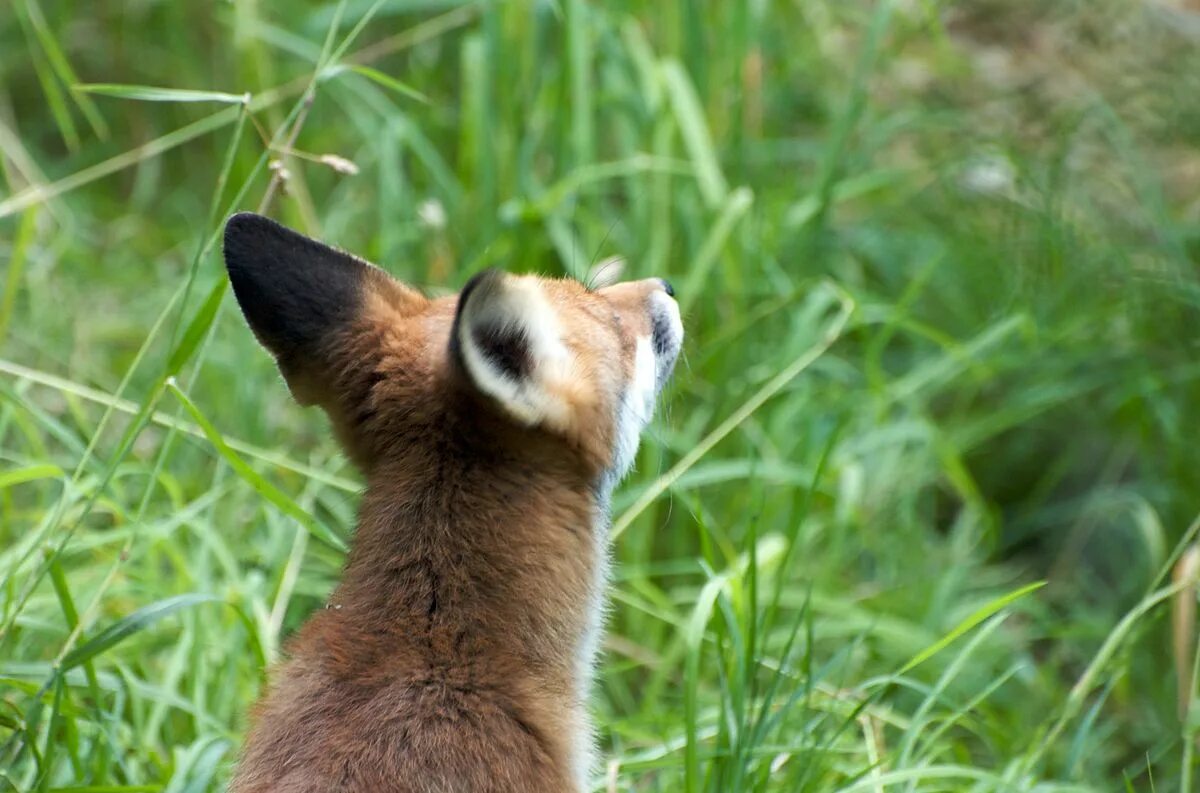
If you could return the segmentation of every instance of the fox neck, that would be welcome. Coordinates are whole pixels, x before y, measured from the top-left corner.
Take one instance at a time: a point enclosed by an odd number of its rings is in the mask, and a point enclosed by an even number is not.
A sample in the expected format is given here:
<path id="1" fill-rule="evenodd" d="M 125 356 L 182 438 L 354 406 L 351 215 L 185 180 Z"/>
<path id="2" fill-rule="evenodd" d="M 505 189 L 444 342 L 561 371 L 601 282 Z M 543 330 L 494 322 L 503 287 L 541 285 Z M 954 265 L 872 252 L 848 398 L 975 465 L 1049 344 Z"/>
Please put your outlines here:
<path id="1" fill-rule="evenodd" d="M 593 665 L 603 623 L 602 604 L 607 567 L 605 498 L 575 471 L 539 476 L 526 471 L 510 472 L 520 487 L 505 487 L 487 467 L 458 466 L 443 460 L 439 464 L 385 467 L 372 473 L 362 505 L 356 538 L 341 582 L 329 601 L 326 652 L 342 673 L 370 686 L 405 678 L 468 691 L 488 691 L 503 699 L 555 752 L 582 789 L 592 767 L 592 734 L 587 709 Z"/>
<path id="2" fill-rule="evenodd" d="M 523 481 L 505 489 L 471 481 L 483 478 L 483 471 L 454 470 L 442 463 L 420 472 L 376 471 L 364 497 L 355 540 L 334 605 L 364 607 L 379 627 L 401 640 L 424 623 L 436 632 L 465 634 L 460 641 L 486 638 L 489 647 L 526 656 L 539 669 L 565 666 L 586 614 L 592 571 L 596 564 L 597 499 L 590 489 L 568 481 L 573 476 L 531 476 L 528 471 L 517 474 Z"/>
<path id="3" fill-rule="evenodd" d="M 355 538 L 342 581 L 329 601 L 345 641 L 344 672 L 369 678 L 444 675 L 449 684 L 497 686 L 516 698 L 522 690 L 537 691 L 548 707 L 584 711 L 601 617 L 605 548 L 599 494 L 584 472 L 565 469 L 549 474 L 523 469 L 511 461 L 461 458 L 450 450 L 428 449 L 397 464 L 381 466 L 371 472 Z"/>

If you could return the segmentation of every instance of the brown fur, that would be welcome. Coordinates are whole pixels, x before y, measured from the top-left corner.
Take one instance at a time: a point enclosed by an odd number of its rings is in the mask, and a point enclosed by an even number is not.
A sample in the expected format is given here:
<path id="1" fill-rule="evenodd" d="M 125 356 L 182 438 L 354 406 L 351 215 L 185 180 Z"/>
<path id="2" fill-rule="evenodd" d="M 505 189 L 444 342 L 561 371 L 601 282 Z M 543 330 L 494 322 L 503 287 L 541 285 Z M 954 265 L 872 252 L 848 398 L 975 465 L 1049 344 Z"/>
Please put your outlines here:
<path id="1" fill-rule="evenodd" d="M 458 296 L 429 300 L 371 267 L 361 281 L 360 300 L 350 319 L 312 344 L 281 353 L 275 339 L 257 326 L 243 288 L 238 295 L 255 331 L 274 352 L 297 398 L 325 407 L 339 437 L 367 479 L 354 542 L 341 581 L 328 602 L 287 645 L 288 660 L 273 671 L 271 688 L 254 710 L 253 726 L 232 787 L 235 793 L 502 791 L 529 793 L 575 790 L 572 750 L 587 727 L 576 660 L 596 584 L 596 484 L 611 463 L 614 403 L 632 368 L 633 337 L 647 332 L 644 299 L 657 284 L 642 281 L 592 293 L 573 281 L 544 281 L 543 288 L 563 320 L 566 342 L 583 366 L 569 396 L 576 421 L 560 432 L 522 426 L 476 389 L 451 351 Z"/>

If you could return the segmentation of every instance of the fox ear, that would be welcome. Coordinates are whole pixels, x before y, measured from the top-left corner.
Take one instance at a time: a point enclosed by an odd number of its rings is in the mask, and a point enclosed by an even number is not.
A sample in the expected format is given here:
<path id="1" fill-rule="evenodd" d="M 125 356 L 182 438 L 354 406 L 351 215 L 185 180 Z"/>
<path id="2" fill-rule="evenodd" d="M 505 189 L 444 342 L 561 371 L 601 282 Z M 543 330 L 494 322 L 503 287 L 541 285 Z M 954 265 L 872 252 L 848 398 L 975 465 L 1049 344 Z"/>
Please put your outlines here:
<path id="1" fill-rule="evenodd" d="M 296 400 L 304 405 L 324 402 L 323 390 L 339 364 L 335 359 L 337 342 L 361 314 L 368 293 L 404 289 L 381 270 L 361 260 L 302 235 L 264 217 L 250 213 L 237 213 L 226 222 L 224 237 L 224 259 L 233 290 L 244 317 L 261 343 L 273 354 Z"/>
<path id="2" fill-rule="evenodd" d="M 487 269 L 471 279 L 460 294 L 451 340 L 452 350 L 474 388 L 497 402 L 511 417 L 528 426 L 543 424 L 565 426 L 568 408 L 563 387 L 569 375 L 570 356 L 562 338 L 557 315 L 535 279 L 509 275 Z"/>

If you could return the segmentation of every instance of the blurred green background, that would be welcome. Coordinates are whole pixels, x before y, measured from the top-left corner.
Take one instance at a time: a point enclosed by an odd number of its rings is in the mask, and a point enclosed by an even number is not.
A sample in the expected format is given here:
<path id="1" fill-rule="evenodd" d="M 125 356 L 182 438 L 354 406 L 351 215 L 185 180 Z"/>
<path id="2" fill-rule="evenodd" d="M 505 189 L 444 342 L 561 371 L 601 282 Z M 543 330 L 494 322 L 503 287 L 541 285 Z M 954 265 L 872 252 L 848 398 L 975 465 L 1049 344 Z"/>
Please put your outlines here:
<path id="1" fill-rule="evenodd" d="M 598 260 L 625 257 L 628 276 L 669 276 L 678 290 L 689 336 L 665 410 L 618 496 L 610 629 L 594 701 L 604 758 L 597 791 L 1043 791 L 1192 789 L 1197 721 L 1191 718 L 1195 587 L 1170 571 L 1195 536 L 1200 500 L 1200 278 L 1200 16 L 1183 6 L 1139 0 L 743 0 L 212 2 L 10 0 L 0 15 L 0 790 L 201 791 L 224 784 L 269 659 L 331 588 L 343 555 L 315 534 L 350 535 L 359 484 L 315 411 L 297 409 L 228 297 L 215 236 L 229 211 L 262 207 L 293 227 L 363 255 L 432 293 L 455 289 L 483 266 L 583 277 Z"/>

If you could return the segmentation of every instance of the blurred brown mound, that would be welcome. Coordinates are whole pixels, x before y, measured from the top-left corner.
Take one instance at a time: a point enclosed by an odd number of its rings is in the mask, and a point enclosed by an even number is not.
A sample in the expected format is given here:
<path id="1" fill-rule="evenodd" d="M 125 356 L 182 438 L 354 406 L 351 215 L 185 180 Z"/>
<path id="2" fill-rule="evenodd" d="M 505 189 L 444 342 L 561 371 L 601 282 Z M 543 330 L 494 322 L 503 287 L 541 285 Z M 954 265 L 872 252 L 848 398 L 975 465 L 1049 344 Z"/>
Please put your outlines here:
<path id="1" fill-rule="evenodd" d="M 1067 119 L 1076 118 L 1099 103 L 1110 107 L 1134 134 L 1152 139 L 1151 150 L 1170 198 L 1193 202 L 1200 191 L 1200 154 L 1194 144 L 1200 136 L 1200 0 L 1090 0 L 1086 2 L 1044 3 L 977 0 L 955 8 L 946 17 L 946 29 L 970 61 L 974 84 L 958 98 L 977 107 L 987 122 L 1036 146 L 1056 136 Z M 1106 165 L 1089 159 L 1085 133 L 1075 144 L 1073 171 L 1102 173 Z M 1200 211 L 1200 203 L 1191 204 L 1192 211 Z"/>

